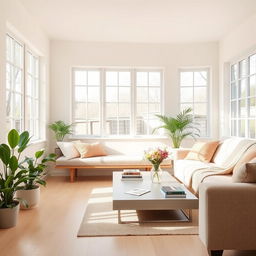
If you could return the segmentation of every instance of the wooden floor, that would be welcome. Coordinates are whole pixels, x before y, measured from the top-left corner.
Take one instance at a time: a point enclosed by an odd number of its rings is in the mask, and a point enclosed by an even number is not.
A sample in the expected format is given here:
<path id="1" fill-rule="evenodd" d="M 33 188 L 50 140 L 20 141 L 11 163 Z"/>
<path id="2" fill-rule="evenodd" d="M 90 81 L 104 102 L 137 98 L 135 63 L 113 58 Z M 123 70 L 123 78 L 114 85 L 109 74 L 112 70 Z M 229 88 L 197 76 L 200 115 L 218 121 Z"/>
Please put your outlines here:
<path id="1" fill-rule="evenodd" d="M 77 238 L 76 236 L 81 221 L 84 214 L 88 197 L 93 188 L 111 186 L 111 180 L 108 178 L 89 178 L 81 177 L 76 183 L 70 183 L 67 177 L 49 177 L 47 188 L 42 188 L 41 202 L 40 207 L 32 210 L 24 210 L 20 212 L 18 227 L 7 230 L 0 230 L 0 256 L 69 256 L 73 255 L 78 256 L 97 255 L 112 256 L 152 256 L 161 255 L 184 256 L 208 256 L 206 250 L 198 237 L 194 235 L 160 236 L 152 236 L 140 237 L 136 236 L 120 237 Z M 256 252 L 245 252 L 225 251 L 224 256 L 242 256 L 256 255 Z"/>

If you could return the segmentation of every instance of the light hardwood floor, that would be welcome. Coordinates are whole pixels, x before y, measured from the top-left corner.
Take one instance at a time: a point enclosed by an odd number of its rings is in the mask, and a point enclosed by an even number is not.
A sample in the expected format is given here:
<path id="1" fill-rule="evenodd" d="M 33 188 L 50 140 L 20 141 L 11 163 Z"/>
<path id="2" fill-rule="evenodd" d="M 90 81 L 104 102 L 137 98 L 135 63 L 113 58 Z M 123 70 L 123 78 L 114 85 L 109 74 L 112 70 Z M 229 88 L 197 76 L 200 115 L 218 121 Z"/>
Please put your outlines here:
<path id="1" fill-rule="evenodd" d="M 0 255 L 4 256 L 87 256 L 95 255 L 114 256 L 154 256 L 161 255 L 184 256 L 208 256 L 206 250 L 197 236 L 193 235 L 161 236 L 150 236 L 140 237 L 136 236 L 122 237 L 77 238 L 76 236 L 81 221 L 84 214 L 88 197 L 93 188 L 111 186 L 111 179 L 106 177 L 94 178 L 79 177 L 78 181 L 74 183 L 70 183 L 68 177 L 49 177 L 47 188 L 42 188 L 41 202 L 39 207 L 32 210 L 24 210 L 20 212 L 18 226 L 8 230 L 0 230 Z M 243 256 L 256 255 L 256 252 L 245 252 L 225 251 L 223 256 Z"/>

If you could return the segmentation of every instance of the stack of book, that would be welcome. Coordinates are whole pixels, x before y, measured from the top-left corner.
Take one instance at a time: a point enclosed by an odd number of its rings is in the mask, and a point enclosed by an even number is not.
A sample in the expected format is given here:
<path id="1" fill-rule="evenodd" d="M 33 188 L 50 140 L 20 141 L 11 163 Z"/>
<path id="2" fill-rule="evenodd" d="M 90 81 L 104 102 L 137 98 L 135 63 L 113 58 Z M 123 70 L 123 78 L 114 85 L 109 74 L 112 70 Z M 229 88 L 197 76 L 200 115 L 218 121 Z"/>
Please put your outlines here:
<path id="1" fill-rule="evenodd" d="M 165 196 L 165 198 L 185 198 L 186 196 L 185 190 L 180 186 L 177 186 L 171 185 L 169 186 L 162 186 L 161 189 L 162 192 Z"/>
<path id="2" fill-rule="evenodd" d="M 122 180 L 125 181 L 141 181 L 142 179 L 142 175 L 140 171 L 141 170 L 135 169 L 125 169 L 124 171 L 123 169 L 122 176 Z"/>

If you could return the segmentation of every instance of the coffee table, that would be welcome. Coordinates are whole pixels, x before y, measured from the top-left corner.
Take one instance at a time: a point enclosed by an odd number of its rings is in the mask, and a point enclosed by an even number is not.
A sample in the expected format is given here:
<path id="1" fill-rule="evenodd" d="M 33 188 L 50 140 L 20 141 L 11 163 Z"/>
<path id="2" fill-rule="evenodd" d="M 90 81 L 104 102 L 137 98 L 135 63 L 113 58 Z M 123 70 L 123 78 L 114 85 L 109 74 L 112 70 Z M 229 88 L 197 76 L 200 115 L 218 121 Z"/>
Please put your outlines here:
<path id="1" fill-rule="evenodd" d="M 122 224 L 125 223 L 129 223 L 126 221 L 122 221 L 121 216 L 121 210 L 180 210 L 184 216 L 178 220 L 167 220 L 173 222 L 192 222 L 192 209 L 198 209 L 198 198 L 172 176 L 168 172 L 164 171 L 161 184 L 152 183 L 151 180 L 150 172 L 142 172 L 143 180 L 141 181 L 121 181 L 122 172 L 113 172 L 113 210 L 118 210 L 118 223 Z M 176 185 L 183 186 L 186 193 L 186 198 L 165 198 L 163 194 L 159 189 L 164 185 Z M 150 192 L 140 196 L 136 196 L 124 193 L 134 188 L 138 188 L 149 189 Z"/>

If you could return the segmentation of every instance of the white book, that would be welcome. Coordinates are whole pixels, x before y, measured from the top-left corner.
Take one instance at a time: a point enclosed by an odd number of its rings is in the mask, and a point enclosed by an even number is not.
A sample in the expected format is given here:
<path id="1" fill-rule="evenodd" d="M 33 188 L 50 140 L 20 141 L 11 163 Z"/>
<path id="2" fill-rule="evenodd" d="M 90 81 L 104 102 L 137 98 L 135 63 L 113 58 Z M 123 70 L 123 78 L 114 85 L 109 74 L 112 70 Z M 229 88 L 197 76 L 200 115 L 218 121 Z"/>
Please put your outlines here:
<path id="1" fill-rule="evenodd" d="M 147 189 L 136 188 L 131 190 L 130 190 L 124 193 L 129 194 L 137 196 L 140 196 L 149 192 L 151 191 Z"/>

